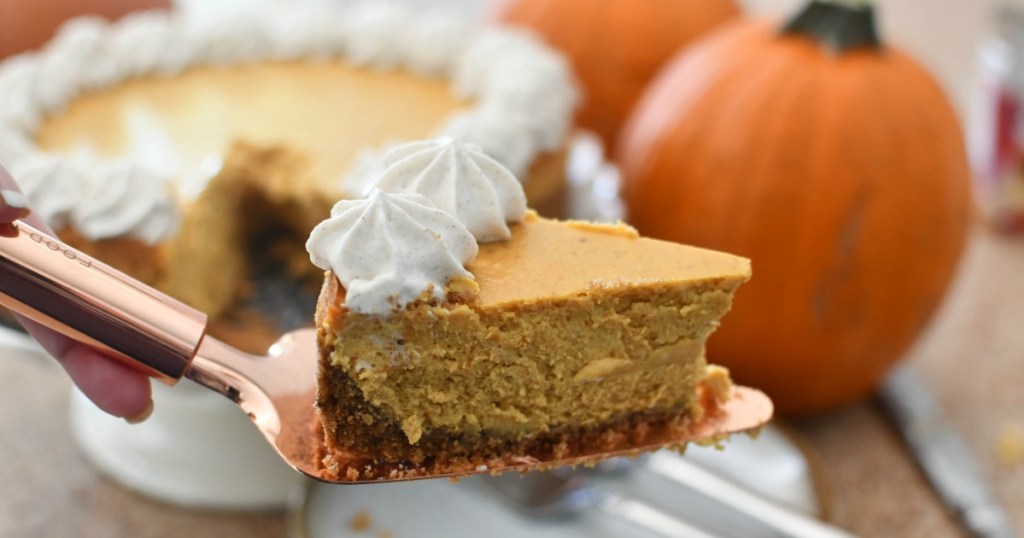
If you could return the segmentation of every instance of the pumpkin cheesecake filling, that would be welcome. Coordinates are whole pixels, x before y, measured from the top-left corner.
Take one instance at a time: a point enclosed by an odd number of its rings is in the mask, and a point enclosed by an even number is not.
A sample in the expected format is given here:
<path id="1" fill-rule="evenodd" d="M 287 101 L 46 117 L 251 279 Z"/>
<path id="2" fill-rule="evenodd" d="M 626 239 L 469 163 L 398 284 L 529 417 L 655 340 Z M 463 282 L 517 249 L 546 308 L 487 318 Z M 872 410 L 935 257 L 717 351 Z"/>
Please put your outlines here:
<path id="1" fill-rule="evenodd" d="M 389 320 L 368 316 L 347 316 L 339 303 L 329 309 L 320 326 L 329 328 L 322 343 L 329 349 L 321 364 L 324 380 L 319 400 L 322 415 L 339 418 L 328 439 L 345 440 L 333 447 L 350 452 L 379 454 L 386 459 L 410 459 L 410 451 L 428 432 L 494 446 L 499 440 L 520 441 L 533 434 L 560 428 L 595 428 L 617 421 L 639 409 L 647 413 L 700 413 L 694 396 L 698 383 L 708 375 L 702 345 L 717 320 L 729 307 L 738 280 L 694 289 L 678 286 L 654 285 L 624 293 L 605 288 L 606 292 L 523 302 L 511 308 L 461 304 L 447 307 L 420 305 Z M 377 410 L 353 414 L 348 400 L 334 396 L 345 394 Z M 329 287 L 324 292 L 324 300 L 336 300 L 344 295 Z M 445 452 L 451 457 L 458 447 L 445 445 Z M 432 438 L 429 445 L 449 444 Z M 365 435 L 368 428 L 382 435 Z"/>
<path id="2" fill-rule="evenodd" d="M 346 463 L 357 458 L 431 466 L 485 464 L 489 459 L 599 445 L 608 436 L 642 436 L 645 428 L 700 419 L 708 393 L 723 395 L 729 387 L 727 372 L 704 361 L 704 343 L 730 306 L 734 290 L 750 276 L 749 260 L 730 255 L 641 237 L 629 226 L 548 220 L 529 210 L 509 223 L 509 239 L 479 243 L 476 257 L 464 264 L 476 287 L 472 291 L 447 289 L 447 294 L 396 304 L 384 315 L 355 311 L 347 304 L 348 292 L 335 270 L 352 273 L 351 266 L 328 271 L 317 308 L 320 378 L 317 403 L 325 433 L 327 474 L 354 467 Z M 324 251 L 323 235 L 315 231 L 308 248 Z M 359 254 L 351 250 L 336 260 L 341 265 Z M 352 248 L 352 232 L 337 243 Z"/>

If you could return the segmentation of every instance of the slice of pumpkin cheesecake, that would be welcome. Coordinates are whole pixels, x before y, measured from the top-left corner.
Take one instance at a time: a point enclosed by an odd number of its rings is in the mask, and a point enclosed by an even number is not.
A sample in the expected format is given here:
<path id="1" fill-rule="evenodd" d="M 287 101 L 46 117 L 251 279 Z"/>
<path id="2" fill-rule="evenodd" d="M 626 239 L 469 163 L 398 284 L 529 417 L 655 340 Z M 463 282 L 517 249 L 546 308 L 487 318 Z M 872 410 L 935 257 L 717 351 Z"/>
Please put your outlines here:
<path id="1" fill-rule="evenodd" d="M 397 156 L 378 184 L 392 192 L 376 191 L 367 200 L 339 202 L 330 218 L 313 231 L 308 245 L 314 262 L 328 270 L 316 313 L 320 359 L 317 404 L 325 432 L 327 476 L 354 467 L 346 462 L 356 458 L 400 463 L 404 468 L 482 465 L 497 457 L 589 453 L 627 438 L 641 443 L 647 430 L 688 426 L 730 393 L 727 372 L 704 361 L 704 342 L 729 308 L 736 288 L 750 277 L 750 261 L 732 255 L 639 237 L 632 227 L 544 219 L 529 210 L 492 160 L 450 141 L 430 144 Z M 446 190 L 446 181 L 460 186 Z"/>

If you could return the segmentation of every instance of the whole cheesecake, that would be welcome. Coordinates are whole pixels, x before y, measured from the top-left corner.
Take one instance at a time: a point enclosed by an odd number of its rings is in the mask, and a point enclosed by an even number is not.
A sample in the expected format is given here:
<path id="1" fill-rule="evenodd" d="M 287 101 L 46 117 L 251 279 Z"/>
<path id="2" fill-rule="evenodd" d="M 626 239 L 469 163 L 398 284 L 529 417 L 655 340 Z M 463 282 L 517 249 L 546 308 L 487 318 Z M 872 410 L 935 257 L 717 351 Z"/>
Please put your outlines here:
<path id="1" fill-rule="evenodd" d="M 326 438 L 325 476 L 334 479 L 372 479 L 381 462 L 391 462 L 394 476 L 417 476 L 424 469 L 469 468 L 509 456 L 549 461 L 621 444 L 623 437 L 641 446 L 648 432 L 683 431 L 730 394 L 728 373 L 705 362 L 704 343 L 730 305 L 735 289 L 750 277 L 750 261 L 736 256 L 640 237 L 630 226 L 548 220 L 524 208 L 499 165 L 449 139 L 396 149 L 369 200 L 339 202 L 328 219 L 316 227 L 307 245 L 315 264 L 328 270 L 316 312 L 320 361 L 317 403 Z"/>
<path id="2" fill-rule="evenodd" d="M 482 147 L 520 177 L 534 207 L 558 215 L 564 194 L 564 152 L 576 90 L 563 59 L 526 35 L 504 30 L 473 28 L 458 20 L 367 3 L 347 9 L 291 6 L 199 20 L 177 13 L 141 13 L 111 24 L 94 18 L 71 21 L 41 52 L 14 58 L 0 65 L 0 157 L 25 190 L 31 204 L 66 241 L 212 315 L 214 334 L 255 352 L 276 330 L 251 345 L 234 337 L 234 330 L 254 323 L 237 308 L 253 289 L 253 271 L 267 268 L 290 277 L 318 279 L 304 261 L 303 239 L 337 199 L 362 197 L 389 146 L 442 133 Z"/>

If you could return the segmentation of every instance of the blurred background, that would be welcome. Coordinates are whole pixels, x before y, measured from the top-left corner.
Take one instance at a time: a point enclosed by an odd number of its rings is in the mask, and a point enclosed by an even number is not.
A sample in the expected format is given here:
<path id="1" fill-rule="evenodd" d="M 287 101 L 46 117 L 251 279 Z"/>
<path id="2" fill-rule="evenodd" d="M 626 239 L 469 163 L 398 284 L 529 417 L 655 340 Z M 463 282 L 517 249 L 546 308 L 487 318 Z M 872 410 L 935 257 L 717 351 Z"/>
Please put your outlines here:
<path id="1" fill-rule="evenodd" d="M 881 216 L 868 217 L 863 244 L 853 240 L 853 271 L 868 277 L 837 295 L 835 312 L 816 328 L 802 323 L 804 348 L 781 339 L 776 347 L 786 356 L 750 366 L 749 354 L 767 355 L 760 331 L 778 329 L 743 319 L 742 308 L 761 321 L 777 314 L 759 302 L 781 301 L 776 295 L 740 292 L 736 312 L 725 319 L 722 333 L 745 346 L 713 347 L 711 360 L 729 365 L 739 382 L 765 388 L 781 407 L 780 427 L 803 454 L 823 518 L 863 536 L 963 536 L 963 525 L 926 477 L 892 417 L 891 405 L 874 394 L 894 364 L 907 365 L 935 398 L 936 409 L 963 438 L 972 460 L 953 461 L 976 469 L 1020 529 L 1024 529 L 1024 316 L 1024 243 L 1018 233 L 1024 213 L 1018 144 L 1019 44 L 1024 33 L 1006 7 L 1024 10 L 1024 0 L 876 0 L 877 35 L 926 70 L 907 67 L 892 77 L 866 63 L 864 78 L 836 71 L 835 95 L 854 87 L 891 104 L 873 121 L 836 121 L 865 130 L 835 132 L 876 141 L 878 145 L 856 142 L 845 157 L 823 150 L 811 156 L 816 164 L 763 173 L 756 189 L 739 184 L 714 206 L 720 215 L 752 215 L 749 235 L 736 237 L 741 225 L 722 220 L 720 234 L 677 226 L 675 218 L 695 220 L 694 205 L 712 205 L 668 184 L 692 182 L 698 192 L 710 190 L 685 162 L 708 162 L 713 175 L 729 169 L 709 147 L 744 152 L 734 162 L 769 153 L 790 164 L 811 153 L 795 142 L 813 138 L 742 138 L 699 129 L 691 140 L 665 123 L 718 126 L 729 121 L 736 131 L 755 132 L 772 100 L 770 83 L 746 102 L 768 103 L 744 116 L 686 81 L 703 68 L 694 61 L 667 59 L 645 85 L 636 110 L 616 93 L 609 105 L 579 120 L 603 137 L 607 159 L 621 166 L 627 218 L 647 234 L 739 252 L 754 258 L 754 286 L 763 273 L 768 282 L 783 272 L 744 247 L 761 239 L 757 218 L 777 218 L 780 245 L 797 251 L 778 263 L 790 264 L 776 290 L 799 290 L 800 267 L 819 264 L 814 254 L 799 258 L 814 242 L 785 227 L 820 230 L 830 246 L 849 238 L 841 220 L 857 194 L 828 196 L 817 219 L 791 223 L 777 201 L 758 203 L 790 176 L 822 174 L 820 160 L 835 159 L 835 181 L 858 181 L 863 168 L 866 185 L 920 181 L 892 195 L 902 203 Z M 203 536 L 283 536 L 293 523 L 281 512 L 239 513 L 182 509 L 140 496 L 96 474 L 75 450 L 68 431 L 66 382 L 32 362 L 0 363 L 0 386 L 34 387 L 31 391 L 0 391 L 0 431 L 5 438 L 0 455 L 0 535 L 7 536 Z M 0 56 L 40 45 L 63 17 L 85 13 L 120 14 L 129 6 L 159 7 L 169 2 L 0 0 Z M 507 20 L 527 24 L 556 41 L 580 14 L 517 11 L 515 0 L 493 4 L 488 0 L 405 0 L 418 8 L 486 21 Z M 759 61 L 745 49 L 713 50 L 706 39 L 740 18 L 771 18 L 775 29 L 809 3 L 805 0 L 740 0 L 687 44 L 705 51 L 705 66 Z M 619 26 L 625 36 L 580 36 L 568 47 L 577 59 L 602 61 L 600 46 L 579 44 L 638 38 L 628 19 Z M 177 0 L 171 4 L 193 13 L 276 4 L 275 0 Z M 884 334 L 849 313 L 859 308 L 878 319 Z M 793 130 L 822 123 L 798 114 L 789 116 Z M 864 359 L 842 366 L 838 357 L 855 347 Z M 702 104 L 699 113 L 671 100 L 680 94 Z M 681 200 L 678 206 L 645 205 L 650 198 Z M 612 124 L 599 113 L 625 106 Z M 796 184 L 785 194 L 795 200 L 807 194 Z M 768 114 L 762 123 L 777 122 L 782 133 L 790 124 Z M 812 396 L 809 385 L 828 387 L 825 396 Z M 805 65 L 827 65 L 831 51 Z M 340 529 L 336 535 L 373 535 L 354 529 Z M 681 82 L 659 70 L 669 67 L 682 74 Z M 675 151 L 684 164 L 658 157 Z M 604 98 L 597 87 L 584 89 L 591 98 Z M 818 350 L 829 357 L 794 358 Z M 852 53 L 871 56 L 858 41 Z M 832 252 L 822 254 L 824 267 L 833 262 Z M 666 109 L 679 116 L 662 122 Z M 616 32 L 610 23 L 599 31 Z"/>

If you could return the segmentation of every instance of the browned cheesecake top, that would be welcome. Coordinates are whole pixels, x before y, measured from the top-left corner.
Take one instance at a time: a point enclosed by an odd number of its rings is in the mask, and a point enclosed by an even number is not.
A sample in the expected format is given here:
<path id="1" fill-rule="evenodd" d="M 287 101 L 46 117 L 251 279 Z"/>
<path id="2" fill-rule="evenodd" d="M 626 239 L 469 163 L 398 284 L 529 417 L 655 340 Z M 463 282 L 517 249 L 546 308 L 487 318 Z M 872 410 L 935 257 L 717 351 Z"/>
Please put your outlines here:
<path id="1" fill-rule="evenodd" d="M 422 441 L 429 444 L 450 434 L 462 443 L 486 432 L 515 439 L 554 427 L 594 428 L 637 414 L 653 412 L 682 417 L 696 410 L 696 387 L 707 375 L 703 352 L 705 339 L 728 309 L 735 289 L 750 276 L 750 261 L 737 256 L 640 237 L 628 226 L 547 220 L 529 211 L 523 222 L 511 225 L 511 240 L 481 244 L 477 258 L 466 266 L 475 276 L 479 289 L 475 297 L 437 305 L 417 301 L 389 316 L 356 314 L 344 308 L 345 292 L 331 273 L 323 289 L 317 314 L 321 360 L 321 409 L 326 424 L 360 414 L 391 433 L 379 434 L 395 441 L 396 454 Z"/>
<path id="2" fill-rule="evenodd" d="M 60 151 L 88 148 L 105 157 L 152 152 L 155 146 L 168 145 L 184 162 L 194 166 L 209 156 L 223 156 L 234 141 L 243 141 L 264 145 L 282 145 L 295 148 L 313 156 L 315 176 L 333 180 L 348 170 L 361 149 L 375 148 L 392 141 L 424 138 L 434 132 L 449 115 L 469 104 L 456 98 L 446 81 L 435 80 L 400 71 L 379 71 L 356 67 L 340 61 L 325 62 L 266 63 L 228 68 L 197 67 L 177 77 L 145 77 L 76 98 L 64 113 L 47 120 L 41 127 L 37 139 L 42 149 Z"/>
<path id="3" fill-rule="evenodd" d="M 749 260 L 729 254 L 646 238 L 639 237 L 634 229 L 620 225 L 602 225 L 583 222 L 562 223 L 541 218 L 530 212 L 524 222 L 510 226 L 513 232 L 510 240 L 481 244 L 477 258 L 466 266 L 475 276 L 480 289 L 475 305 L 482 308 L 520 302 L 532 302 L 579 295 L 600 294 L 602 290 L 726 280 L 747 281 L 751 272 Z"/>

